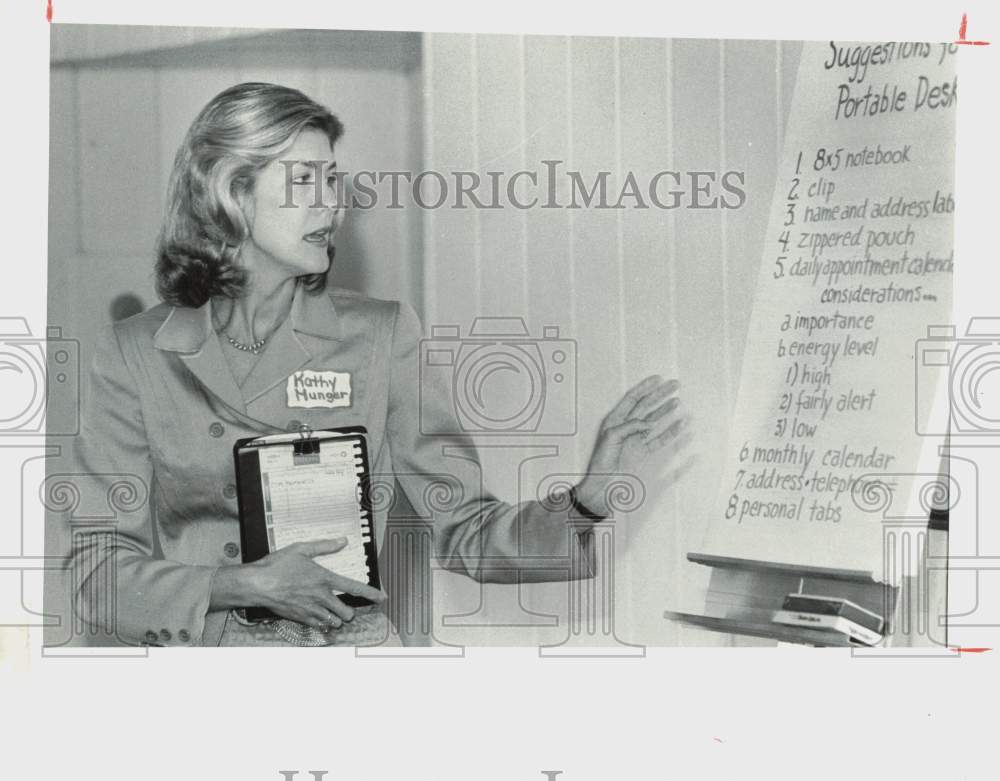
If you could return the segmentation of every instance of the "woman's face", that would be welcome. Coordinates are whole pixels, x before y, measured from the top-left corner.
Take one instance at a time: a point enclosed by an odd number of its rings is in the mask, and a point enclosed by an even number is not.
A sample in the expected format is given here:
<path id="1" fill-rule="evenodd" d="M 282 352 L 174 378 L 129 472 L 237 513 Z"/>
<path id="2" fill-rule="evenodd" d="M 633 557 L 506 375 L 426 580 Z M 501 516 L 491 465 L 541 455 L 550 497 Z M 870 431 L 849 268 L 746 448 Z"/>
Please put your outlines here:
<path id="1" fill-rule="evenodd" d="M 244 243 L 241 254 L 242 264 L 258 278 L 279 279 L 326 272 L 329 265 L 327 250 L 340 223 L 341 213 L 335 178 L 336 166 L 328 137 L 318 129 L 306 128 L 298 136 L 286 153 L 263 168 L 256 179 L 252 196 L 254 210 L 248 240 Z M 322 187 L 317 189 L 316 178 L 321 177 Z"/>

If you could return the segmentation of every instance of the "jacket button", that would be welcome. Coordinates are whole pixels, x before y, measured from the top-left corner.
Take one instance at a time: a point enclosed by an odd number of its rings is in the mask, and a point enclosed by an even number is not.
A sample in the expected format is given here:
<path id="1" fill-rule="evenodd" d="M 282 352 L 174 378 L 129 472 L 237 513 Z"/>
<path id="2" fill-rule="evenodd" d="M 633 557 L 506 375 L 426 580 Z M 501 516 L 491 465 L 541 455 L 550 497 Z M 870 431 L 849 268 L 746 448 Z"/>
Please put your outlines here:
<path id="1" fill-rule="evenodd" d="M 178 638 L 183 642 L 188 642 L 190 639 L 190 633 L 185 629 L 181 629 L 178 633 Z"/>
<path id="2" fill-rule="evenodd" d="M 292 432 L 300 432 L 302 424 L 297 420 L 293 420 L 288 423 L 287 431 Z"/>
<path id="3" fill-rule="evenodd" d="M 229 542 L 225 544 L 223 551 L 225 555 L 230 558 L 235 558 L 239 553 L 239 546 L 233 542 Z"/>
<path id="4" fill-rule="evenodd" d="M 219 422 L 213 422 L 209 428 L 209 432 L 212 437 L 217 438 L 222 437 L 225 431 L 225 427 Z"/>
<path id="5" fill-rule="evenodd" d="M 160 637 L 165 643 L 171 640 L 172 636 L 171 632 L 167 629 L 160 629 Z"/>
<path id="6" fill-rule="evenodd" d="M 150 630 L 145 633 L 145 640 L 150 643 L 155 643 L 158 639 L 158 634 L 154 631 Z"/>
<path id="7" fill-rule="evenodd" d="M 236 497 L 237 491 L 235 485 L 231 484 L 227 484 L 223 490 L 223 495 L 228 499 L 232 499 Z"/>

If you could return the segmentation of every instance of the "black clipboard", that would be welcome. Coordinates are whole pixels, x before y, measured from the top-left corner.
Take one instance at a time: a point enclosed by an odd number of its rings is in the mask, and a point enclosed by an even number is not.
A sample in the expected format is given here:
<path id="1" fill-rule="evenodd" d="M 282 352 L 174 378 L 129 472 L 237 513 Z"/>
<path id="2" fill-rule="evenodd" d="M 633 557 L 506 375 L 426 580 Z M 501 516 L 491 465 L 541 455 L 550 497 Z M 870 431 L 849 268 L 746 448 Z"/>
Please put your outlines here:
<path id="1" fill-rule="evenodd" d="M 291 465 L 290 470 L 320 466 L 324 448 L 331 448 L 339 459 L 353 457 L 356 468 L 356 493 L 358 529 L 363 547 L 368 584 L 377 589 L 381 588 L 374 535 L 370 485 L 370 471 L 365 426 L 350 427 L 312 431 L 305 427 L 301 432 L 239 439 L 233 449 L 236 478 L 242 557 L 244 564 L 256 561 L 282 546 L 274 544 L 274 527 L 268 522 L 274 520 L 275 499 L 268 491 L 267 482 L 261 472 L 261 457 L 265 450 L 278 447 L 281 453 L 271 451 L 264 456 L 278 456 Z M 272 611 L 262 607 L 248 606 L 246 610 L 247 619 L 258 620 L 277 617 Z M 337 597 L 346 604 L 357 607 L 374 604 L 365 597 L 338 592 Z"/>

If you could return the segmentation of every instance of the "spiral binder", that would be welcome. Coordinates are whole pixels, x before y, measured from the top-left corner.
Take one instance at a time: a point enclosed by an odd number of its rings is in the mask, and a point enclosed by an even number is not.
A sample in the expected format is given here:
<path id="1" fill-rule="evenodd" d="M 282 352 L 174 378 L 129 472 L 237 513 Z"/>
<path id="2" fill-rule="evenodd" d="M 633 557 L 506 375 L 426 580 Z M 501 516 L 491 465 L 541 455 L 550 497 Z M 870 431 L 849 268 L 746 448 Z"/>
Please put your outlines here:
<path id="1" fill-rule="evenodd" d="M 352 548 L 356 571 L 338 573 L 367 583 L 377 589 L 381 589 L 374 538 L 366 428 L 356 427 L 313 431 L 304 425 L 299 432 L 243 439 L 236 442 L 233 448 L 239 510 L 242 559 L 244 563 L 256 561 L 282 547 L 282 534 L 294 526 L 296 541 L 329 536 L 321 532 L 336 522 L 340 530 L 349 525 L 348 544 L 356 532 L 363 554 Z M 273 618 L 274 614 L 265 608 L 249 606 L 244 615 L 250 621 Z M 340 600 L 355 607 L 370 605 L 371 600 L 352 594 L 335 592 Z M 344 482 L 342 469 L 354 470 L 353 491 Z M 311 494 L 296 485 L 309 482 Z M 308 536 L 311 525 L 318 531 L 314 538 Z M 308 477 L 308 481 L 295 480 L 299 475 Z M 274 476 L 281 482 L 275 491 Z"/>

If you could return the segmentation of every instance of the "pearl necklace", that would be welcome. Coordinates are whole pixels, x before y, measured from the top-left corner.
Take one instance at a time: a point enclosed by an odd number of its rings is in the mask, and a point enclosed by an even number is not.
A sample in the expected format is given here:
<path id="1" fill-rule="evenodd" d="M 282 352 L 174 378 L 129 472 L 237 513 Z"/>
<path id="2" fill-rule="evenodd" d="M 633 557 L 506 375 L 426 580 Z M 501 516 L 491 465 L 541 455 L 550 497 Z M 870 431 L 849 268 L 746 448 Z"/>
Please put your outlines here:
<path id="1" fill-rule="evenodd" d="M 225 331 L 232 319 L 234 308 L 231 303 L 229 311 L 229 316 L 226 320 L 225 324 L 218 326 L 218 330 L 223 333 L 230 345 L 236 349 L 244 352 L 248 352 L 255 355 L 259 355 L 266 343 L 265 336 L 249 344 L 242 343 L 234 338 Z M 217 312 L 213 310 L 213 321 L 216 318 Z"/>
<path id="2" fill-rule="evenodd" d="M 251 352 L 257 356 L 265 345 L 266 339 L 262 338 L 248 345 L 240 342 L 236 340 L 229 335 L 225 334 L 226 338 L 231 345 L 238 350 Z"/>

